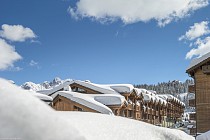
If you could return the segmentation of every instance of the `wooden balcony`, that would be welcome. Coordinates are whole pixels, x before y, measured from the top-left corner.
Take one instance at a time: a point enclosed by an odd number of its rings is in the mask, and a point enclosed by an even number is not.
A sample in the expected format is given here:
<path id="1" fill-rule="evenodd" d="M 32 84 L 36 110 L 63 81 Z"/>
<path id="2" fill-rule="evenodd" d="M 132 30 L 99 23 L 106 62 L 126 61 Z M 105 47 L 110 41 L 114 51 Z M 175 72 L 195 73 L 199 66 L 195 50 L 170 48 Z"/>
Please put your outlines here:
<path id="1" fill-rule="evenodd" d="M 195 85 L 189 85 L 188 88 L 188 92 L 191 93 L 195 93 Z"/>
<path id="2" fill-rule="evenodd" d="M 156 115 L 156 112 L 153 108 L 152 111 L 152 115 Z"/>
<path id="3" fill-rule="evenodd" d="M 152 114 L 152 109 L 149 109 L 148 107 L 148 114 Z"/>
<path id="4" fill-rule="evenodd" d="M 156 116 L 159 116 L 159 111 L 156 111 Z"/>
<path id="5" fill-rule="evenodd" d="M 190 101 L 189 99 L 189 106 L 191 107 L 195 107 L 195 99 L 191 99 Z"/>
<path id="6" fill-rule="evenodd" d="M 137 112 L 138 111 L 140 110 L 140 106 L 136 105 L 135 107 Z"/>
<path id="7" fill-rule="evenodd" d="M 160 115 L 163 116 L 165 115 L 163 110 L 160 110 Z"/>

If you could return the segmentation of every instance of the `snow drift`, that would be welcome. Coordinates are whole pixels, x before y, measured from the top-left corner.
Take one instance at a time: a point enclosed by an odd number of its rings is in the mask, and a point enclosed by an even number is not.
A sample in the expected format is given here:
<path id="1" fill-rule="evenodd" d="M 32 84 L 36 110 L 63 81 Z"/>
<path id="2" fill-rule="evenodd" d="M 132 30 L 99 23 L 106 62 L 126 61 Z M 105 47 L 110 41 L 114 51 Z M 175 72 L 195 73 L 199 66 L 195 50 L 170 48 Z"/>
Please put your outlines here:
<path id="1" fill-rule="evenodd" d="M 196 140 L 210 140 L 210 130 L 206 132 L 198 136 L 197 136 Z"/>
<path id="2" fill-rule="evenodd" d="M 51 139 L 60 140 L 103 140 L 111 140 L 109 139 L 118 140 L 158 140 L 193 140 L 194 138 L 186 134 L 182 131 L 159 127 L 149 124 L 142 122 L 121 117 L 99 114 L 95 113 L 73 112 L 59 112 L 55 111 L 48 106 L 43 102 L 28 92 L 19 88 L 5 80 L 0 79 L 0 99 L 1 97 L 0 106 L 0 127 L 1 129 L 0 134 L 0 138 L 11 139 L 11 138 L 31 140 L 47 140 Z"/>

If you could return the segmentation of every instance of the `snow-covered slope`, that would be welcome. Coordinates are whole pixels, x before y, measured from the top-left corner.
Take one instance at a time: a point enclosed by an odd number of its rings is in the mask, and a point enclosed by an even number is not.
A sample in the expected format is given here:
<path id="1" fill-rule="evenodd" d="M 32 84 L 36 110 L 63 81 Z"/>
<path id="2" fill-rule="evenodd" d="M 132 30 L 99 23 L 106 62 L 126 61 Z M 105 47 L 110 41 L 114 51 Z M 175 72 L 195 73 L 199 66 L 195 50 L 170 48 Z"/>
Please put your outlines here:
<path id="1" fill-rule="evenodd" d="M 210 130 L 206 132 L 198 136 L 197 136 L 196 140 L 210 140 Z"/>
<path id="2" fill-rule="evenodd" d="M 14 85 L 5 80 L 0 79 L 0 96 L 1 100 L 0 105 L 0 138 L 12 138 L 28 140 L 194 140 L 194 138 L 190 136 L 179 130 L 174 130 L 166 128 L 159 127 L 149 124 L 142 122 L 121 117 L 93 113 L 75 112 L 57 112 L 52 109 L 44 103 L 30 94 L 26 90 L 22 90 Z"/>
<path id="3" fill-rule="evenodd" d="M 72 126 L 73 126 L 78 129 L 84 134 L 86 139 L 89 140 L 194 140 L 194 138 L 193 137 L 188 135 L 182 131 L 178 130 L 160 127 L 139 121 L 117 116 L 111 116 L 107 115 L 90 113 L 78 112 L 60 112 L 61 115 L 68 118 L 72 120 Z M 80 120 L 79 124 L 78 120 Z"/>

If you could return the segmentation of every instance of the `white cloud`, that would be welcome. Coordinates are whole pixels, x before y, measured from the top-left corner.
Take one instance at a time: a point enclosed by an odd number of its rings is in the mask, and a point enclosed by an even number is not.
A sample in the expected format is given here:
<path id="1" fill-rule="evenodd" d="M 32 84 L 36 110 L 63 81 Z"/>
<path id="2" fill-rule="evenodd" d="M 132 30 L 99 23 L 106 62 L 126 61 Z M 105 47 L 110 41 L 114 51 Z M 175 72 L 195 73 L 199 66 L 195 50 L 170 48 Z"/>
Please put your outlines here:
<path id="1" fill-rule="evenodd" d="M 8 68 L 13 67 L 13 63 L 17 61 L 18 60 L 22 59 L 22 57 L 15 51 L 14 47 L 7 43 L 6 42 L 6 41 L 0 38 L 0 70 L 6 70 Z"/>
<path id="2" fill-rule="evenodd" d="M 210 33 L 210 28 L 209 30 L 208 23 L 210 22 L 206 21 L 203 21 L 199 23 L 194 23 L 194 25 L 189 27 L 191 28 L 184 34 L 186 35 L 182 35 L 179 39 L 180 40 L 186 39 L 187 40 L 193 40 L 197 38 Z"/>
<path id="3" fill-rule="evenodd" d="M 24 27 L 21 25 L 13 25 L 3 24 L 2 26 L 2 30 L 0 30 L 0 37 L 4 38 L 11 41 L 15 41 L 22 42 L 26 40 L 27 39 L 31 39 L 36 37 L 35 33 L 29 28 L 25 27 Z"/>
<path id="4" fill-rule="evenodd" d="M 33 60 L 31 60 L 29 64 L 31 66 L 37 66 L 38 64 L 39 63 Z"/>
<path id="5" fill-rule="evenodd" d="M 23 70 L 23 68 L 19 67 L 11 67 L 7 70 L 11 71 L 15 71 L 15 72 Z"/>
<path id="6" fill-rule="evenodd" d="M 194 56 L 196 56 L 200 57 L 204 55 L 209 52 L 210 52 L 210 37 L 206 37 L 206 38 L 202 40 L 200 39 L 199 39 L 193 44 L 197 46 L 197 48 L 194 48 L 189 51 L 186 55 L 186 59 L 190 59 Z"/>
<path id="7" fill-rule="evenodd" d="M 80 0 L 76 3 L 76 7 L 69 7 L 68 11 L 71 15 L 73 17 L 77 19 L 86 17 L 102 22 L 112 22 L 117 20 L 118 19 L 122 20 L 125 24 L 128 24 L 137 22 L 141 21 L 146 22 L 153 19 L 158 21 L 159 26 L 164 26 L 164 25 L 169 23 L 174 20 L 187 16 L 192 12 L 208 5 L 208 0 Z"/>

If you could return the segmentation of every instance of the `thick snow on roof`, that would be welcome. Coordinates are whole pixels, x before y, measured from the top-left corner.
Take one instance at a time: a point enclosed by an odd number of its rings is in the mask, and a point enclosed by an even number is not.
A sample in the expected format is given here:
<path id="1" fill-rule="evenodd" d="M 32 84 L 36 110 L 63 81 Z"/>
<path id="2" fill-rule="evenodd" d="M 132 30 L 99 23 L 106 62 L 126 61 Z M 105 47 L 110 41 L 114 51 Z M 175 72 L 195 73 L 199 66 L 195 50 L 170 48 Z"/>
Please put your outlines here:
<path id="1" fill-rule="evenodd" d="M 59 112 L 52 109 L 47 105 L 38 99 L 34 97 L 26 91 L 19 88 L 15 86 L 4 80 L 0 79 L 0 96 L 1 100 L 0 105 L 0 129 L 1 127 L 0 136 L 2 138 L 13 138 L 29 140 L 70 140 L 68 139 L 77 140 L 111 140 L 109 139 L 118 140 L 167 140 L 171 139 L 176 140 L 194 140 L 194 138 L 190 136 L 179 130 L 173 130 L 171 129 L 158 127 L 153 125 L 138 121 L 121 117 L 114 116 L 101 114 L 97 113 L 77 112 Z M 5 110 L 5 106 L 7 107 Z"/>
<path id="2" fill-rule="evenodd" d="M 129 84 L 114 84 L 108 85 L 104 84 L 103 86 L 103 84 L 99 84 L 91 83 L 92 82 L 85 80 L 87 81 L 75 80 L 67 80 L 69 81 L 65 81 L 59 85 L 52 87 L 53 88 L 38 91 L 38 92 L 43 94 L 50 95 L 55 92 L 60 90 L 69 85 L 75 83 L 85 87 L 91 89 L 100 93 L 107 94 L 116 94 L 128 92 L 131 92 L 133 89 L 134 88 L 133 85 Z"/>
<path id="3" fill-rule="evenodd" d="M 192 68 L 197 65 L 203 61 L 204 61 L 209 58 L 210 58 L 210 52 L 206 54 L 201 57 L 193 59 L 187 69 L 188 70 Z"/>
<path id="4" fill-rule="evenodd" d="M 121 105 L 126 101 L 124 96 L 115 94 L 88 94 L 88 95 L 93 97 L 94 99 L 95 100 L 105 105 Z"/>
<path id="5" fill-rule="evenodd" d="M 116 91 L 120 93 L 128 93 L 132 92 L 132 91 L 134 88 L 134 86 L 130 84 L 112 84 L 110 85 L 106 85 L 108 86 Z"/>
<path id="6" fill-rule="evenodd" d="M 87 107 L 97 111 L 104 114 L 113 114 L 112 110 L 105 105 L 95 100 L 95 96 L 96 97 L 98 96 L 96 96 L 92 95 L 92 96 L 89 94 L 83 94 L 75 92 L 67 91 L 60 91 L 56 93 L 52 96 L 56 97 L 58 95 L 65 97 L 71 100 Z M 107 99 L 104 95 L 103 101 L 102 99 L 100 100 L 108 103 L 111 103 L 107 101 L 109 100 L 111 96 L 108 96 Z M 116 101 L 116 98 L 112 99 Z M 117 99 L 118 103 L 120 103 L 119 100 L 118 101 Z M 100 97 L 99 95 L 98 98 L 99 97 Z"/>
<path id="7" fill-rule="evenodd" d="M 208 131 L 196 137 L 196 140 L 210 140 L 210 131 Z"/>
<path id="8" fill-rule="evenodd" d="M 152 100 L 158 102 L 160 101 L 161 104 L 166 104 L 167 103 L 166 99 L 161 98 L 157 95 L 156 95 L 154 91 L 149 91 L 145 89 L 135 88 L 134 89 L 138 95 L 142 94 L 144 98 L 144 101 L 148 102 Z"/>
<path id="9" fill-rule="evenodd" d="M 37 93 L 33 93 L 33 95 L 44 101 L 47 101 L 52 102 L 53 98 L 50 96 L 45 95 L 43 94 Z"/>
<path id="10" fill-rule="evenodd" d="M 60 112 L 60 114 L 65 116 L 71 120 L 72 120 L 72 126 L 73 126 L 82 132 L 87 140 L 194 140 L 194 138 L 179 130 L 171 129 L 155 126 L 147 123 L 135 120 L 117 116 L 112 116 L 100 114 L 93 113 L 79 112 L 73 113 L 75 112 Z M 80 120 L 80 123 L 78 123 L 78 120 Z"/>
<path id="11" fill-rule="evenodd" d="M 142 94 L 146 94 L 146 89 L 134 88 L 134 89 L 138 96 L 140 96 Z"/>
<path id="12" fill-rule="evenodd" d="M 55 111 L 46 104 L 35 97 L 28 91 L 11 84 L 5 80 L 0 79 L 0 96 L 1 100 L 0 105 L 0 129 L 1 127 L 0 134 L 0 138 L 7 139 L 11 139 L 34 140 L 67 140 L 71 139 L 76 140 L 85 140 L 85 139 L 78 130 L 71 125 L 70 120 L 62 117 Z"/>
<path id="13" fill-rule="evenodd" d="M 51 88 L 43 90 L 37 91 L 38 92 L 42 94 L 50 95 L 62 89 L 64 89 L 64 90 L 68 88 L 68 90 L 72 91 L 70 90 L 72 89 L 68 86 L 73 82 L 71 81 L 65 81 L 59 85 L 57 85 Z"/>
<path id="14" fill-rule="evenodd" d="M 177 98 L 172 95 L 168 94 L 160 94 L 156 95 L 163 99 L 168 100 L 174 100 L 179 103 L 183 106 L 185 106 L 185 104 Z"/>
<path id="15" fill-rule="evenodd" d="M 108 86 L 106 85 L 102 85 L 89 82 L 85 81 L 76 80 L 72 83 L 76 83 L 83 86 L 99 92 L 101 93 L 108 94 L 120 94 Z"/>

